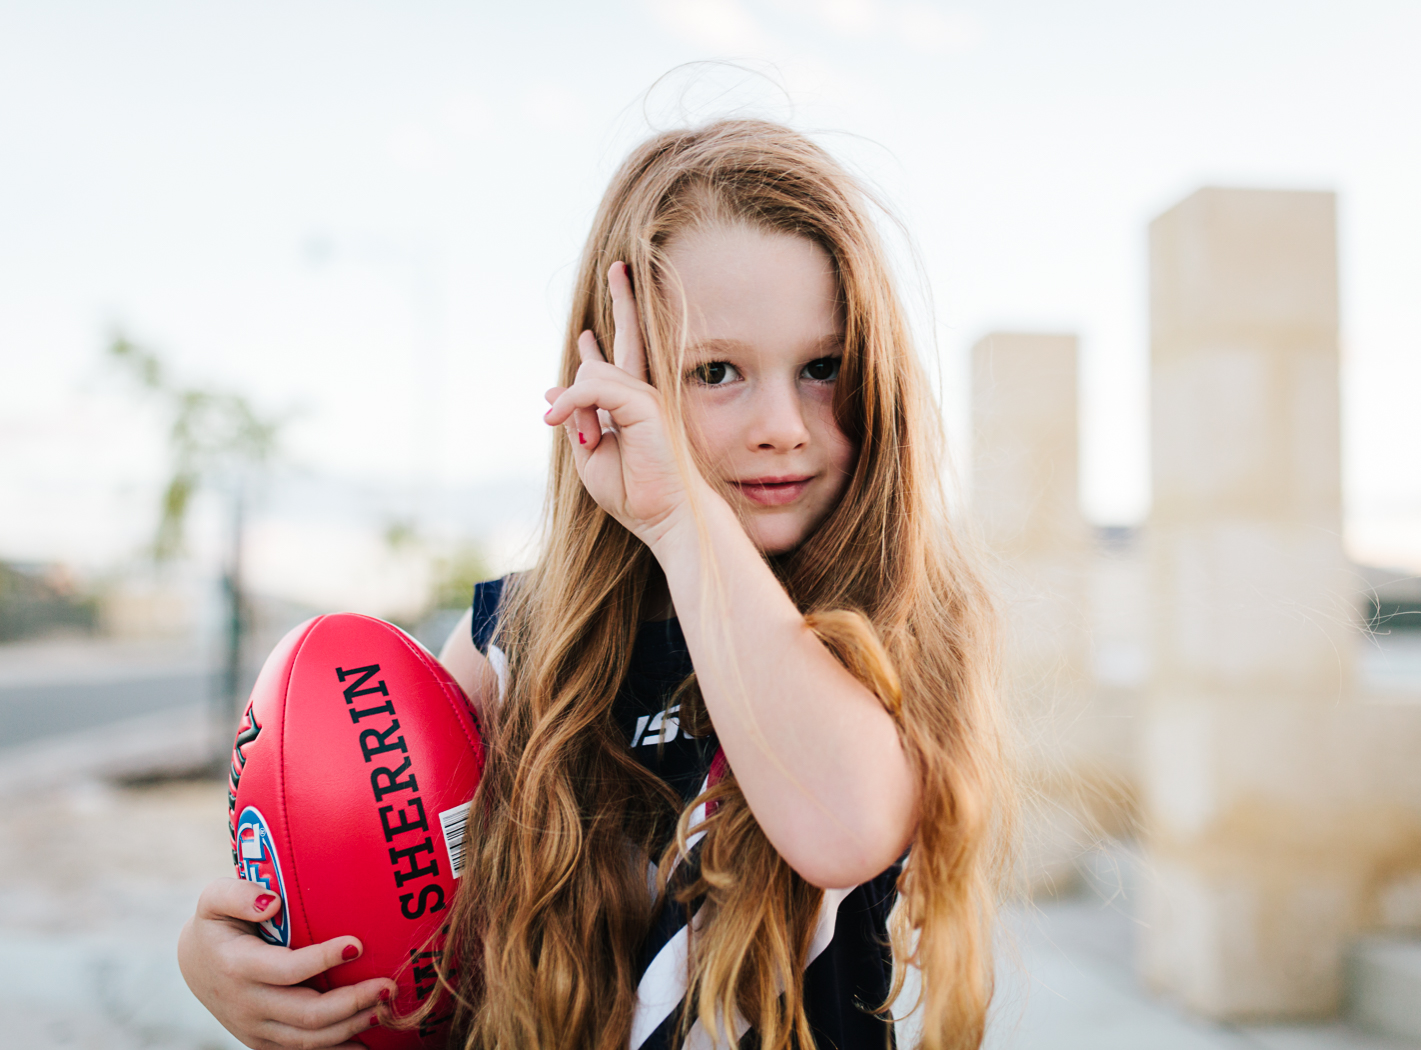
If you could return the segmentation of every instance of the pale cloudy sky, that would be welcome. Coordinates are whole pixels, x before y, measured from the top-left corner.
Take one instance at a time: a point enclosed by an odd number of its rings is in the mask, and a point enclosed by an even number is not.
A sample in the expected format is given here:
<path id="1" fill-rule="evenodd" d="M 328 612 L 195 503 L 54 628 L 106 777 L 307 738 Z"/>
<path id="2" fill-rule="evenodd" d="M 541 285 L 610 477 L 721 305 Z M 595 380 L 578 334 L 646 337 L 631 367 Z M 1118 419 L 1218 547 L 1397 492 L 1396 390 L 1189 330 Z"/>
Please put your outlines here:
<path id="1" fill-rule="evenodd" d="M 1347 502 L 1353 545 L 1365 556 L 1421 563 L 1421 443 L 1413 434 L 1421 367 L 1421 91 L 1421 5 L 1411 0 L 1155 0 L 1005 0 L 967 5 L 873 0 L 606 0 L 599 3 L 361 2 L 0 0 L 0 557 L 102 560 L 146 530 L 161 464 L 158 435 L 98 359 L 107 334 L 117 327 L 163 351 L 193 380 L 229 385 L 292 414 L 290 458 L 314 471 L 388 486 L 418 476 L 435 489 L 539 477 L 547 453 L 540 392 L 551 382 L 571 266 L 611 168 L 647 129 L 736 108 L 794 121 L 877 183 L 912 233 L 936 314 L 931 331 L 951 425 L 962 435 L 965 348 L 990 329 L 1071 330 L 1083 339 L 1083 506 L 1098 522 L 1138 521 L 1147 510 L 1145 224 L 1201 184 L 1335 189 L 1340 196 Z M 763 77 L 721 68 L 681 71 L 651 89 L 674 66 L 703 59 L 738 59 Z"/>

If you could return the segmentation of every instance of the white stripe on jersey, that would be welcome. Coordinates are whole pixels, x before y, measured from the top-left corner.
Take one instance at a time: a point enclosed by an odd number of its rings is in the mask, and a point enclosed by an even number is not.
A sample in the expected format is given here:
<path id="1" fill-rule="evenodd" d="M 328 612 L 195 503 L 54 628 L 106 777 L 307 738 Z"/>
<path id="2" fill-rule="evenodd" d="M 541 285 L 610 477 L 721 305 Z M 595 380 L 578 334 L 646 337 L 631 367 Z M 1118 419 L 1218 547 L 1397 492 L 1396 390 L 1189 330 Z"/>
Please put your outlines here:
<path id="1" fill-rule="evenodd" d="M 682 926 L 657 954 L 643 974 L 638 987 L 638 1001 L 631 1029 L 630 1048 L 637 1050 L 684 999 L 687 983 L 688 926 Z"/>
<path id="2" fill-rule="evenodd" d="M 644 972 L 638 987 L 638 1002 L 633 1021 L 629 1043 L 631 1050 L 638 1050 L 685 998 L 688 981 L 688 928 L 683 925 L 660 950 Z M 834 935 L 839 907 L 851 892 L 851 888 L 825 890 L 816 926 L 805 963 L 806 967 L 828 948 Z M 682 1050 L 709 1050 L 734 1044 L 716 1044 L 698 1021 L 692 1026 Z M 737 1044 L 750 1025 L 737 1013 L 730 1026 Z M 698 929 L 701 912 L 697 912 L 691 924 Z"/>
<path id="3" fill-rule="evenodd" d="M 487 660 L 494 671 L 498 682 L 498 699 L 501 705 L 507 694 L 509 669 L 507 658 L 503 651 L 496 645 L 489 643 L 487 650 Z"/>

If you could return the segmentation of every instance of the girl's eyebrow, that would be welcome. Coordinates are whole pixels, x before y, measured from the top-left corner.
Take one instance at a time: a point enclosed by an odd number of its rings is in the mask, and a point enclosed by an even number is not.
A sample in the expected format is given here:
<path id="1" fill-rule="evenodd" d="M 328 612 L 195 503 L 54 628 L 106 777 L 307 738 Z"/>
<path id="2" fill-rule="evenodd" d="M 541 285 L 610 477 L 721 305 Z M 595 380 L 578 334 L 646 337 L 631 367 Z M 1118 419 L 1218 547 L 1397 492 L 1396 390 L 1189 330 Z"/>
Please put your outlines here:
<path id="1" fill-rule="evenodd" d="M 742 340 L 713 338 L 689 344 L 686 349 L 687 358 L 693 356 L 704 358 L 722 354 L 747 351 L 753 348 Z M 842 349 L 845 337 L 840 331 L 824 335 L 806 346 L 803 352 L 817 354 Z"/>
<path id="2" fill-rule="evenodd" d="M 688 345 L 686 352 L 687 356 L 710 357 L 719 354 L 746 350 L 750 347 L 742 341 L 733 339 L 707 339 Z"/>

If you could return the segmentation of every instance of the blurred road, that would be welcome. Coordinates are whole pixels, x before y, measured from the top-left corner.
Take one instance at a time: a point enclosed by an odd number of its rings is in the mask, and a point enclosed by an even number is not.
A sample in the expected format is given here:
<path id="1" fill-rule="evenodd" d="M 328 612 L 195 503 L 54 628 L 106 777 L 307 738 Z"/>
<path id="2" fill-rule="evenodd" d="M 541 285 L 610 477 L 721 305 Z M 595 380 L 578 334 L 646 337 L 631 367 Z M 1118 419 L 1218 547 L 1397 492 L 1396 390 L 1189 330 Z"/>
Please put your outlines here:
<path id="1" fill-rule="evenodd" d="M 57 639 L 0 645 L 0 755 L 14 754 L 16 749 L 43 740 L 94 729 L 157 712 L 199 708 L 210 700 L 215 682 L 212 662 L 205 652 L 191 645 L 171 642 L 139 642 L 104 639 Z"/>
<path id="2" fill-rule="evenodd" d="M 0 754 L 39 739 L 89 729 L 163 710 L 190 707 L 207 703 L 214 685 L 212 673 L 182 670 L 172 673 L 146 677 L 0 687 Z"/>

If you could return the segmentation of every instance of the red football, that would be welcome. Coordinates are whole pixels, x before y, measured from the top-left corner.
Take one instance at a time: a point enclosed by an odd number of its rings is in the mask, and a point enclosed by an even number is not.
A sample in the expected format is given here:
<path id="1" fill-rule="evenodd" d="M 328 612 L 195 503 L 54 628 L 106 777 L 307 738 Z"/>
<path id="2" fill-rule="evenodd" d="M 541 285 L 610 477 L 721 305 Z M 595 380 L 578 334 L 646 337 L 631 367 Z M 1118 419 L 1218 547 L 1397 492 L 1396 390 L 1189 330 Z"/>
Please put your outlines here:
<path id="1" fill-rule="evenodd" d="M 403 631 L 380 620 L 350 613 L 320 616 L 292 630 L 266 660 L 240 723 L 233 751 L 229 800 L 233 856 L 238 875 L 279 892 L 284 907 L 260 932 L 271 943 L 297 948 L 344 934 L 359 937 L 365 950 L 358 960 L 331 969 L 311 983 L 322 991 L 383 975 L 398 980 L 397 1012 L 408 1013 L 436 991 L 435 969 L 462 865 L 463 824 L 484 764 L 481 737 L 464 694 L 445 669 Z M 355 1037 L 376 1050 L 442 1046 L 446 1018 L 413 1032 L 376 1028 Z"/>

